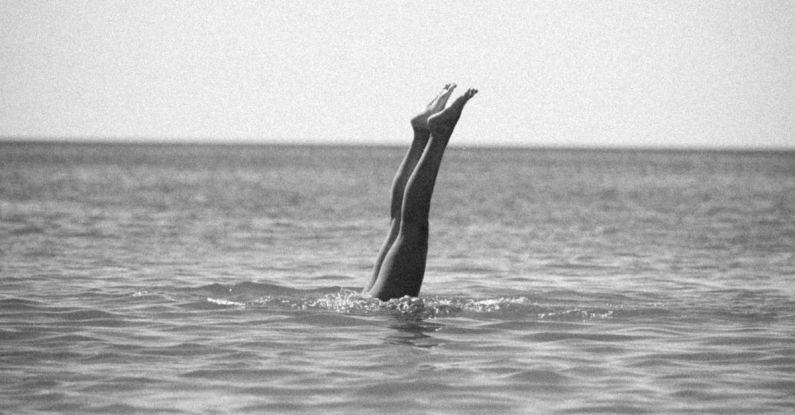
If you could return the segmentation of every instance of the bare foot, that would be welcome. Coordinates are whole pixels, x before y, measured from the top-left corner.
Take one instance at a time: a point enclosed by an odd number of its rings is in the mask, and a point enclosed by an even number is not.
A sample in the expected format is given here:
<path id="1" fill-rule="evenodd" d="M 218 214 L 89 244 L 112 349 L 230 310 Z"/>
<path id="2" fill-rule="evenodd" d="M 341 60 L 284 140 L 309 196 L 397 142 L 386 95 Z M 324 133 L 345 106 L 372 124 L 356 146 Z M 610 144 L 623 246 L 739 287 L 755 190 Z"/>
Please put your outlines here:
<path id="1" fill-rule="evenodd" d="M 429 117 L 427 123 L 432 135 L 436 137 L 445 138 L 449 138 L 460 116 L 464 106 L 478 91 L 475 89 L 470 88 L 449 107 Z"/>
<path id="2" fill-rule="evenodd" d="M 455 82 L 450 84 L 446 84 L 440 92 L 427 106 L 425 110 L 411 119 L 411 125 L 416 130 L 427 131 L 429 130 L 428 123 L 428 118 L 433 115 L 443 110 L 451 94 L 456 87 Z"/>

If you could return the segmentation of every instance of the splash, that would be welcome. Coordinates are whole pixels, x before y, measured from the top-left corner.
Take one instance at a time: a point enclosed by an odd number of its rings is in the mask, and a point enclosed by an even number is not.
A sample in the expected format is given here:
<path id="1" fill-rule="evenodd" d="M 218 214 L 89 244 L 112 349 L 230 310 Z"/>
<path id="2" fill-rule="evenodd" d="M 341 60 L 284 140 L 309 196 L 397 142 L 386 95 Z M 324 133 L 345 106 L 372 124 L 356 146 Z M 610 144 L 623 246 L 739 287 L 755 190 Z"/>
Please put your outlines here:
<path id="1" fill-rule="evenodd" d="M 316 290 L 293 289 L 265 284 L 243 283 L 232 286 L 226 286 L 215 284 L 198 288 L 198 293 L 203 294 L 201 301 L 209 305 L 227 307 L 256 309 L 260 308 L 316 311 L 358 315 L 387 314 L 396 314 L 403 318 L 414 320 L 473 315 L 501 318 L 534 319 L 560 321 L 607 319 L 614 317 L 614 307 L 603 308 L 568 304 L 541 304 L 525 296 L 516 296 L 485 298 L 477 298 L 462 296 L 447 296 L 405 297 L 383 301 L 363 294 L 359 291 L 347 288 L 327 288 Z M 133 295 L 146 295 L 150 292 L 139 292 Z"/>
<path id="2" fill-rule="evenodd" d="M 213 298 L 211 297 L 207 297 L 206 300 L 208 302 L 214 304 L 226 306 L 245 307 L 246 304 L 244 303 L 230 300 Z"/>
<path id="3" fill-rule="evenodd" d="M 334 293 L 329 293 L 315 297 L 291 298 L 266 296 L 257 299 L 250 304 L 262 307 L 280 307 L 303 310 L 329 311 L 338 313 L 366 315 L 370 314 L 395 313 L 406 319 L 427 319 L 475 314 L 480 315 L 486 314 L 496 317 L 534 318 L 556 320 L 599 319 L 612 318 L 612 310 L 589 309 L 562 305 L 558 306 L 540 305 L 523 296 L 513 297 L 483 298 L 435 296 L 423 297 L 405 297 L 383 301 L 362 294 L 358 291 L 343 288 Z"/>

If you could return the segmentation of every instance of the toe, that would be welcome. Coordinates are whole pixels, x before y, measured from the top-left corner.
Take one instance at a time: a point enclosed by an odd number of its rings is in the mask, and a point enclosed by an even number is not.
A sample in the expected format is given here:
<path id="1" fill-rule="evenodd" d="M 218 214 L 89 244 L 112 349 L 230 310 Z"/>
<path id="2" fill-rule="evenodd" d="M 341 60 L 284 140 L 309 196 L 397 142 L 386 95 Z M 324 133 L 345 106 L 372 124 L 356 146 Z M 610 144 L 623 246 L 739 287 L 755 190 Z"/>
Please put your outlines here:
<path id="1" fill-rule="evenodd" d="M 450 86 L 446 89 L 442 95 L 441 99 L 444 99 L 449 98 L 456 87 L 456 84 L 449 84 Z"/>

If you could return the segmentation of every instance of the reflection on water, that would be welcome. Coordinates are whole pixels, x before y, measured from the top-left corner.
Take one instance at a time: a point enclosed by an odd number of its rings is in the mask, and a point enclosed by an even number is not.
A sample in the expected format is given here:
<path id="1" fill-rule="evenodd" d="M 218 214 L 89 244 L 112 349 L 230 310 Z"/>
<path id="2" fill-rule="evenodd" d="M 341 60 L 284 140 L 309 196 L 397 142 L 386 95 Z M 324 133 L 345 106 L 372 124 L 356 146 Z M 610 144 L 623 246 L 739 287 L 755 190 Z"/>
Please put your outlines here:
<path id="1" fill-rule="evenodd" d="M 442 342 L 432 336 L 432 334 L 442 329 L 444 326 L 438 323 L 412 319 L 407 319 L 401 316 L 391 316 L 396 321 L 388 326 L 396 332 L 385 338 L 385 344 L 405 345 L 423 348 L 433 348 L 443 344 Z"/>

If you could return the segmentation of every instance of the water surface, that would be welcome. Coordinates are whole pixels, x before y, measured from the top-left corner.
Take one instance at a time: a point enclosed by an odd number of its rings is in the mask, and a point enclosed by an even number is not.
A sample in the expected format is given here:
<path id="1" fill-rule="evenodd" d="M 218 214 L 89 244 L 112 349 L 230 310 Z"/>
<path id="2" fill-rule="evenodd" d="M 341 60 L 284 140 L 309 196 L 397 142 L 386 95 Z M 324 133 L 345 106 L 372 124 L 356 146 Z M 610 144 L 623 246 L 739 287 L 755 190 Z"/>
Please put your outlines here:
<path id="1" fill-rule="evenodd" d="M 428 270 L 420 298 L 383 302 L 359 296 L 387 227 L 389 187 L 403 148 L 0 143 L 0 412 L 142 413 L 385 412 L 426 413 L 788 413 L 795 405 L 795 152 L 721 152 L 449 149 L 433 199 Z"/>

